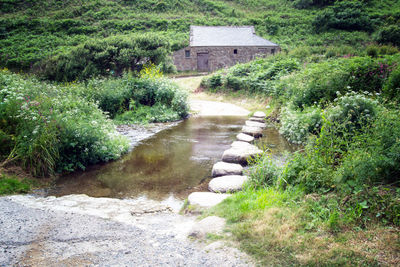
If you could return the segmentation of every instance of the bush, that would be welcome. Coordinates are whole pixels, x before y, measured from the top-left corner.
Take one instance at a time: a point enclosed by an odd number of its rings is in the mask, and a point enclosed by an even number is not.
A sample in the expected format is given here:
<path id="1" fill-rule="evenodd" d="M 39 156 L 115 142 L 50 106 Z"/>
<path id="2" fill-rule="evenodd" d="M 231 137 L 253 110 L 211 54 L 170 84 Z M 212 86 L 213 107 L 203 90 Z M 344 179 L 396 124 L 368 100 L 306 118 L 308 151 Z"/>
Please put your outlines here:
<path id="1" fill-rule="evenodd" d="M 237 77 L 233 76 L 227 76 L 226 81 L 226 86 L 231 89 L 235 91 L 237 91 L 241 89 L 243 89 L 243 84 L 241 79 Z"/>
<path id="2" fill-rule="evenodd" d="M 389 99 L 400 99 L 400 66 L 398 65 L 395 70 L 391 73 L 387 81 L 384 86 L 383 91 L 384 96 L 385 96 Z"/>
<path id="3" fill-rule="evenodd" d="M 213 89 L 218 88 L 216 87 L 222 86 L 222 78 L 220 74 L 216 74 L 212 76 L 209 79 L 209 87 Z"/>
<path id="4" fill-rule="evenodd" d="M 128 149 L 127 140 L 116 132 L 115 126 L 103 113 L 94 102 L 88 101 L 77 93 L 82 89 L 81 85 L 73 85 L 64 87 L 41 82 L 34 79 L 24 79 L 20 76 L 6 71 L 0 71 L 0 101 L 0 121 L 5 122 L 1 129 L 5 134 L 14 136 L 15 146 L 7 156 L 8 160 L 18 161 L 29 171 L 36 176 L 47 176 L 52 174 L 56 171 L 72 171 L 79 168 L 84 169 L 86 165 L 118 158 Z M 9 151 L 1 151 L 2 156 Z"/>
<path id="5" fill-rule="evenodd" d="M 321 32 L 333 29 L 354 31 L 358 30 L 370 32 L 373 29 L 372 20 L 367 13 L 362 3 L 357 1 L 337 1 L 332 7 L 328 7 L 320 14 L 316 16 L 313 22 L 313 26 L 317 32 Z"/>
<path id="6" fill-rule="evenodd" d="M 59 81 L 70 81 L 86 79 L 97 76 L 110 76 L 108 75 L 118 76 L 122 74 L 124 70 L 140 71 L 144 63 L 152 62 L 156 65 L 166 60 L 167 56 L 170 51 L 170 45 L 167 39 L 159 35 L 152 33 L 146 34 L 138 34 L 113 36 L 103 39 L 92 39 L 67 51 L 52 57 L 47 60 L 40 63 L 37 68 L 43 71 L 44 78 Z"/>
<path id="7" fill-rule="evenodd" d="M 329 121 L 341 124 L 343 126 L 344 126 L 347 132 L 351 132 L 357 129 L 361 129 L 361 127 L 367 124 L 375 118 L 377 112 L 378 106 L 378 102 L 362 94 L 349 93 L 345 95 L 340 97 L 336 100 L 337 105 L 330 108 L 326 110 L 326 115 Z"/>
<path id="8" fill-rule="evenodd" d="M 321 113 L 322 113 L 320 109 L 316 107 L 309 107 L 302 111 L 293 110 L 289 107 L 282 108 L 280 116 L 281 124 L 279 132 L 289 140 L 287 141 L 297 144 L 305 144 L 310 134 L 318 134 L 321 127 L 322 119 Z"/>
<path id="9" fill-rule="evenodd" d="M 382 27 L 377 33 L 375 39 L 378 42 L 382 44 L 390 44 L 398 46 L 400 46 L 400 29 L 398 25 L 389 25 L 391 26 Z"/>

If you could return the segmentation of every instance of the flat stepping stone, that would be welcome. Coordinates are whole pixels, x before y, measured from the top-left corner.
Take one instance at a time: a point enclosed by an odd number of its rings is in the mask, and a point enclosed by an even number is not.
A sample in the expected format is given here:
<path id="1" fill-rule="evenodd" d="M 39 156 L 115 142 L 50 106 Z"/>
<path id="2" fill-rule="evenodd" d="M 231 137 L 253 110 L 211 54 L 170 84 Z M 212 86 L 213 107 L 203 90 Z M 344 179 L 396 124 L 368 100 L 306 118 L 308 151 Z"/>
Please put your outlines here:
<path id="1" fill-rule="evenodd" d="M 266 114 L 264 112 L 258 111 L 254 113 L 253 116 L 254 117 L 258 118 L 262 118 L 262 119 L 266 118 Z"/>
<path id="2" fill-rule="evenodd" d="M 188 203 L 191 205 L 196 205 L 202 207 L 210 207 L 214 206 L 218 204 L 231 195 L 229 194 L 221 194 L 209 192 L 192 192 L 188 197 Z"/>
<path id="3" fill-rule="evenodd" d="M 249 120 L 245 122 L 246 127 L 247 126 L 254 127 L 266 128 L 267 124 L 266 126 L 266 123 L 255 121 L 253 121 Z"/>
<path id="4" fill-rule="evenodd" d="M 218 162 L 213 166 L 212 171 L 212 177 L 215 177 L 229 175 L 241 175 L 243 171 L 243 167 L 239 164 L 223 162 Z"/>
<path id="5" fill-rule="evenodd" d="M 254 121 L 262 123 L 265 123 L 265 119 L 264 118 L 250 117 L 249 119 L 250 121 Z"/>
<path id="6" fill-rule="evenodd" d="M 262 133 L 263 129 L 259 127 L 243 126 L 242 131 L 244 133 L 252 136 L 256 138 L 258 138 L 262 136 Z"/>
<path id="7" fill-rule="evenodd" d="M 238 141 L 248 142 L 249 143 L 253 142 L 255 138 L 252 136 L 244 133 L 240 133 L 235 137 L 239 140 Z"/>
<path id="8" fill-rule="evenodd" d="M 245 149 L 258 149 L 257 146 L 254 145 L 247 142 L 239 141 L 234 141 L 231 145 L 232 148 Z"/>
<path id="9" fill-rule="evenodd" d="M 223 176 L 212 179 L 209 183 L 208 187 L 210 191 L 219 193 L 232 192 L 241 191 L 245 182 L 249 179 L 248 178 L 247 176 L 232 175 L 227 175 L 229 176 Z"/>
<path id="10" fill-rule="evenodd" d="M 222 158 L 223 162 L 233 163 L 237 163 L 243 165 L 247 165 L 248 160 L 257 156 L 263 153 L 263 151 L 259 149 L 255 146 L 248 144 L 250 145 L 240 147 L 238 146 L 232 147 L 224 152 Z"/>

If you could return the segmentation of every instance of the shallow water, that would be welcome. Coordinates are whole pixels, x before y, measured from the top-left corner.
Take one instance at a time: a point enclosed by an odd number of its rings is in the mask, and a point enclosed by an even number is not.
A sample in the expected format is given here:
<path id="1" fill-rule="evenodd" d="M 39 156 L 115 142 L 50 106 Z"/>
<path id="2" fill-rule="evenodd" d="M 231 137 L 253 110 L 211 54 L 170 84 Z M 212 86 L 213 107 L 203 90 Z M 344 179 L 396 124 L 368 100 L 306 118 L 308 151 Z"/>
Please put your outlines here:
<path id="1" fill-rule="evenodd" d="M 77 172 L 61 177 L 53 188 L 49 190 L 48 195 L 62 196 L 72 194 L 84 194 L 95 197 L 134 198 L 142 197 L 157 200 L 173 200 L 186 198 L 189 192 L 199 187 L 202 181 L 210 178 L 213 164 L 220 160 L 224 151 L 228 149 L 244 124 L 246 118 L 240 117 L 193 117 L 179 123 L 169 124 L 163 126 L 159 124 L 152 126 L 133 129 L 126 128 L 120 129 L 127 136 L 134 136 L 131 140 L 133 150 L 119 160 L 105 164 L 93 166 L 83 172 Z M 293 149 L 279 133 L 273 128 L 265 129 L 265 136 L 260 142 L 261 146 L 270 148 L 273 154 L 278 155 L 284 151 L 289 151 Z M 139 135 L 144 138 L 151 136 L 150 138 L 140 141 Z"/>

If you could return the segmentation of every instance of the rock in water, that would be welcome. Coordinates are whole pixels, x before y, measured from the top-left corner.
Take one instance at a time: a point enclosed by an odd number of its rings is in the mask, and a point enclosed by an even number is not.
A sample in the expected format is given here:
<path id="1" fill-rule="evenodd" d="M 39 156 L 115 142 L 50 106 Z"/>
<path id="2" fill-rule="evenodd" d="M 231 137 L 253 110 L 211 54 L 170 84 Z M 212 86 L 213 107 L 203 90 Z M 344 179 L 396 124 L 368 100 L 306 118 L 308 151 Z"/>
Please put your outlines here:
<path id="1" fill-rule="evenodd" d="M 261 150 L 256 147 L 252 145 L 248 144 L 247 146 L 236 146 L 231 148 L 227 150 L 223 153 L 222 160 L 225 162 L 234 163 L 238 163 L 242 165 L 247 165 L 247 161 L 251 158 L 252 158 L 262 153 L 262 150 Z"/>
<path id="2" fill-rule="evenodd" d="M 189 236 L 198 238 L 202 238 L 206 237 L 207 234 L 221 234 L 226 224 L 225 219 L 215 216 L 209 216 L 195 223 L 192 228 L 189 232 Z"/>
<path id="3" fill-rule="evenodd" d="M 248 121 L 245 122 L 246 127 L 247 126 L 254 127 L 266 128 L 266 124 L 261 122 L 248 120 Z"/>
<path id="4" fill-rule="evenodd" d="M 249 119 L 250 121 L 254 121 L 262 123 L 265 123 L 265 119 L 261 118 L 254 117 L 250 117 Z"/>
<path id="5" fill-rule="evenodd" d="M 212 171 L 212 175 L 213 177 L 229 175 L 241 175 L 243 170 L 243 167 L 239 164 L 230 163 L 224 162 L 218 162 L 213 166 Z"/>
<path id="6" fill-rule="evenodd" d="M 264 119 L 266 116 L 266 114 L 264 112 L 258 111 L 254 113 L 253 116 L 253 117 L 260 118 Z"/>
<path id="7" fill-rule="evenodd" d="M 244 148 L 242 149 L 247 148 L 256 149 L 258 148 L 254 145 L 247 142 L 239 141 L 234 141 L 231 145 L 232 148 Z"/>
<path id="8" fill-rule="evenodd" d="M 262 128 L 258 127 L 243 126 L 242 131 L 244 133 L 252 136 L 256 138 L 258 138 L 262 136 Z"/>
<path id="9" fill-rule="evenodd" d="M 254 141 L 255 138 L 252 136 L 247 134 L 241 133 L 237 135 L 236 138 L 240 141 L 246 142 L 250 143 Z"/>
<path id="10" fill-rule="evenodd" d="M 196 205 L 202 207 L 211 207 L 216 205 L 223 201 L 226 198 L 230 196 L 230 194 L 220 194 L 209 192 L 192 192 L 188 197 L 188 203 L 191 205 Z"/>
<path id="11" fill-rule="evenodd" d="M 248 180 L 247 176 L 231 175 L 227 175 L 229 176 L 223 176 L 212 179 L 209 183 L 209 187 L 208 187 L 210 191 L 223 193 L 228 192 L 233 192 L 242 190 L 243 186 L 243 184 Z"/>

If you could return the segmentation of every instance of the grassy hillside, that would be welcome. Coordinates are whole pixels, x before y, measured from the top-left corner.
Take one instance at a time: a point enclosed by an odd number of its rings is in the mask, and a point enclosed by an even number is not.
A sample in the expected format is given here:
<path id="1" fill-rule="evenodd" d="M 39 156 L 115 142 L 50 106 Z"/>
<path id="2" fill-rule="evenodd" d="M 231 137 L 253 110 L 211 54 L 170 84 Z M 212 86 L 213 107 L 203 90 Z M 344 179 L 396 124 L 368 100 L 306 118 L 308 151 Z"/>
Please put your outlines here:
<path id="1" fill-rule="evenodd" d="M 106 70 L 114 70 L 111 74 L 119 74 L 121 66 L 114 66 L 116 62 L 120 62 L 118 56 L 133 59 L 122 67 L 132 66 L 148 55 L 142 51 L 151 51 L 158 49 L 156 55 L 152 58 L 155 63 L 165 62 L 170 50 L 175 50 L 187 45 L 189 25 L 255 25 L 258 34 L 281 45 L 285 51 L 304 46 L 322 47 L 348 45 L 354 47 L 358 47 L 377 39 L 382 26 L 399 25 L 400 13 L 400 2 L 393 0 L 377 1 L 363 1 L 361 7 L 354 4 L 337 7 L 341 14 L 336 14 L 332 7 L 332 0 L 282 0 L 222 1 L 200 0 L 191 1 L 165 0 L 146 0 L 142 1 L 128 0 L 90 0 L 86 1 L 74 0 L 63 1 L 51 0 L 28 1 L 14 0 L 2 0 L 0 7 L 0 66 L 16 70 L 33 70 L 37 73 L 44 74 L 48 79 L 65 80 L 81 79 L 96 75 L 107 75 Z M 148 41 L 140 46 L 143 49 L 134 55 L 124 55 L 122 40 L 132 43 L 136 41 L 139 35 L 146 32 L 153 33 Z M 105 66 L 103 70 L 93 67 L 86 69 L 71 69 L 70 65 L 79 65 L 83 54 L 86 61 L 95 62 L 100 58 L 98 65 Z M 94 47 L 93 43 L 104 42 L 102 47 Z M 69 72 L 69 76 L 57 75 L 61 72 Z M 88 74 L 82 76 L 75 74 L 84 71 Z M 385 42 L 394 41 L 390 39 L 380 38 Z M 117 42 L 109 36 L 117 36 Z M 356 20 L 361 16 L 364 20 Z"/>

